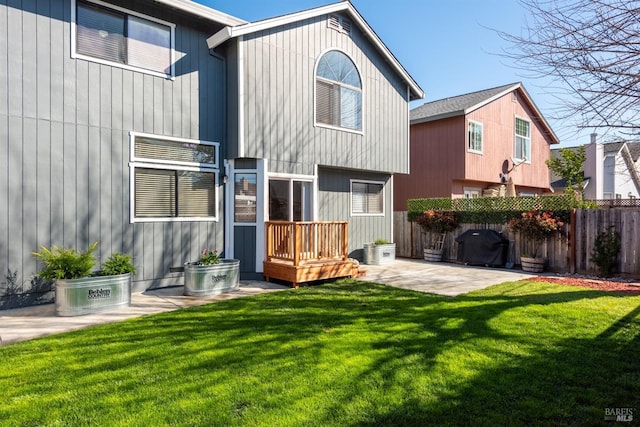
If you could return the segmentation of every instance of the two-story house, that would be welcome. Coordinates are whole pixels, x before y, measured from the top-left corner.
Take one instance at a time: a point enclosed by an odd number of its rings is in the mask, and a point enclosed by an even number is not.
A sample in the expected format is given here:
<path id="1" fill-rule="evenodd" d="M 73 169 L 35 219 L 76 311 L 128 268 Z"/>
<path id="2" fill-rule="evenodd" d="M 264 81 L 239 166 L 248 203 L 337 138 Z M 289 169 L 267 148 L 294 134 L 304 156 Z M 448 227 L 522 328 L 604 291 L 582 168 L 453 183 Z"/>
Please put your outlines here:
<path id="1" fill-rule="evenodd" d="M 252 23 L 186 0 L 53 0 L 0 4 L 0 138 L 7 143 L 0 155 L 0 196 L 5 202 L 0 205 L 0 271 L 17 271 L 25 283 L 22 292 L 29 293 L 29 279 L 38 269 L 32 253 L 42 245 L 83 248 L 98 240 L 98 259 L 116 251 L 132 253 L 137 267 L 133 285 L 135 290 L 181 284 L 179 266 L 196 259 L 203 248 L 218 248 L 227 257 L 240 258 L 243 277 L 261 277 L 265 247 L 264 224 L 270 220 L 340 220 L 349 222 L 348 249 L 351 254 L 377 237 L 392 239 L 392 174 L 408 172 L 409 102 L 423 96 L 422 90 L 348 1 Z"/>
<path id="2" fill-rule="evenodd" d="M 640 197 L 640 142 L 628 141 L 603 143 L 597 142 L 597 134 L 592 134 L 590 143 L 584 146 L 586 159 L 583 168 L 583 175 L 584 179 L 582 183 L 585 199 L 593 200 L 614 199 L 628 199 Z M 551 184 L 555 191 L 563 191 L 567 184 L 561 177 L 551 173 Z M 560 156 L 559 148 L 551 151 L 552 158 Z"/>
<path id="3" fill-rule="evenodd" d="M 515 187 L 515 193 L 525 195 L 541 194 L 550 191 L 548 168 L 545 163 L 549 156 L 550 146 L 559 142 L 557 137 L 521 83 L 515 83 L 498 87 L 430 102 L 411 110 L 410 124 L 410 174 L 395 176 L 394 210 L 403 211 L 407 209 L 406 201 L 415 198 L 448 197 L 454 198 L 482 196 L 487 189 L 498 189 L 511 179 Z"/>

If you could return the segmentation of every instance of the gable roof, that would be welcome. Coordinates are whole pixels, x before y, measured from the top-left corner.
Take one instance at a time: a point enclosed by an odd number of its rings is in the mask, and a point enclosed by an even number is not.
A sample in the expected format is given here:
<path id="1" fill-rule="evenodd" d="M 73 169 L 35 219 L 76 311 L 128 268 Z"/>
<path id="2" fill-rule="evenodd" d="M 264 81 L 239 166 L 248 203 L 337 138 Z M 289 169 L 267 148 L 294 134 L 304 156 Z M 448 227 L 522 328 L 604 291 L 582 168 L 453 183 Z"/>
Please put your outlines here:
<path id="1" fill-rule="evenodd" d="M 640 142 L 632 142 L 629 141 L 625 142 L 620 142 L 606 143 L 602 144 L 605 154 L 618 154 L 625 144 L 629 150 L 629 151 L 634 162 L 637 162 L 640 157 Z"/>
<path id="2" fill-rule="evenodd" d="M 293 13 L 249 23 L 234 25 L 229 25 L 207 39 L 208 48 L 212 49 L 231 39 L 261 31 L 328 14 L 340 12 L 347 14 L 354 23 L 361 29 L 363 33 L 372 43 L 385 59 L 410 88 L 410 100 L 424 99 L 424 92 L 417 83 L 400 63 L 355 8 L 348 0 L 340 2 L 305 10 L 300 12 Z"/>
<path id="3" fill-rule="evenodd" d="M 411 110 L 410 115 L 410 124 L 417 124 L 452 117 L 468 114 L 478 109 L 509 93 L 517 90 L 523 95 L 525 100 L 533 110 L 536 115 L 532 117 L 539 121 L 548 135 L 552 138 L 552 143 L 559 143 L 559 139 L 545 119 L 523 86 L 521 82 L 518 82 L 483 90 L 447 98 L 426 103 Z"/>

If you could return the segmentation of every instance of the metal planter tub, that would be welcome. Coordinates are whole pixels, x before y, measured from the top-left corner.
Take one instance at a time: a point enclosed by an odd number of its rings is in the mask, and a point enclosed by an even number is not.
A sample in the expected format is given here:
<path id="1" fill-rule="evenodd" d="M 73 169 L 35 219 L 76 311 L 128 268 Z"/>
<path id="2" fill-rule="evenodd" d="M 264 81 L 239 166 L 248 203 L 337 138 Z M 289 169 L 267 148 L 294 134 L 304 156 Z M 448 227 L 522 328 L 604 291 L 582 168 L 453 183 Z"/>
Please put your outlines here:
<path id="1" fill-rule="evenodd" d="M 219 264 L 207 265 L 199 265 L 195 263 L 185 263 L 184 268 L 184 276 L 185 280 L 184 295 L 196 296 L 215 295 L 236 290 L 239 286 L 239 260 L 231 259 L 221 259 Z"/>
<path id="2" fill-rule="evenodd" d="M 61 316 L 74 316 L 90 314 L 114 310 L 131 305 L 131 273 L 121 275 L 107 276 L 94 276 L 77 279 L 56 280 L 55 293 L 56 315 Z"/>
<path id="3" fill-rule="evenodd" d="M 396 247 L 394 243 L 389 244 L 383 244 L 379 245 L 371 244 L 363 244 L 363 263 L 370 265 L 378 265 L 390 263 L 395 261 L 395 251 Z"/>

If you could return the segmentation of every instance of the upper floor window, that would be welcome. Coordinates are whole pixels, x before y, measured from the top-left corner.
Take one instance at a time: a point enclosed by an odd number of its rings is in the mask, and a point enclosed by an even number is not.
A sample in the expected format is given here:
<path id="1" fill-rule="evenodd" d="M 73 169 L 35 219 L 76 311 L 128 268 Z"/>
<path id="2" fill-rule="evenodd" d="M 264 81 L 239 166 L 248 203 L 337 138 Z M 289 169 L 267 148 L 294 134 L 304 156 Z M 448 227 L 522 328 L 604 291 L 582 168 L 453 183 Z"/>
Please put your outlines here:
<path id="1" fill-rule="evenodd" d="M 482 153 L 483 147 L 482 137 L 483 135 L 482 128 L 482 124 L 477 122 L 469 121 L 468 132 L 468 150 L 474 152 Z"/>
<path id="2" fill-rule="evenodd" d="M 531 161 L 531 150 L 530 127 L 530 122 L 526 120 L 519 118 L 515 118 L 515 158 L 520 160 Z"/>
<path id="3" fill-rule="evenodd" d="M 173 39 L 174 25 L 166 22 L 98 1 L 77 0 L 75 12 L 75 50 L 71 53 L 76 57 L 142 71 L 166 77 L 173 77 Z"/>
<path id="4" fill-rule="evenodd" d="M 131 132 L 132 155 L 130 164 L 131 176 L 131 214 L 132 222 L 143 221 L 180 221 L 217 220 L 216 182 L 219 171 L 218 155 L 219 145 L 213 142 L 178 139 Z"/>
<path id="5" fill-rule="evenodd" d="M 325 53 L 318 62 L 316 74 L 316 123 L 358 131 L 362 131 L 362 87 L 359 74 L 354 64 L 348 56 L 342 52 L 333 50 Z"/>

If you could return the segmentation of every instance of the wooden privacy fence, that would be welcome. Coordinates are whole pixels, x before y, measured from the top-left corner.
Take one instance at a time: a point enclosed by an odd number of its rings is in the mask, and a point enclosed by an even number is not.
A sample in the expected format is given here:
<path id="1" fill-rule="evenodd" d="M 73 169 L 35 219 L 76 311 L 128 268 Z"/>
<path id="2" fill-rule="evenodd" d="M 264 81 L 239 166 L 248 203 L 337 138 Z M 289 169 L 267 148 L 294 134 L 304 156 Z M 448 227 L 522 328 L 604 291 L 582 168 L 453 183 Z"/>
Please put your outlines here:
<path id="1" fill-rule="evenodd" d="M 606 209 L 578 209 L 573 216 L 573 224 L 565 224 L 562 232 L 543 243 L 538 252 L 547 258 L 547 271 L 587 274 L 596 274 L 598 270 L 596 265 L 590 261 L 596 237 L 600 233 L 607 231 L 609 226 L 614 226 L 621 237 L 621 247 L 617 272 L 622 276 L 640 277 L 640 229 L 640 208 L 610 208 Z M 453 262 L 457 260 L 458 243 L 454 239 L 470 229 L 490 229 L 500 232 L 510 240 L 508 261 L 518 265 L 522 254 L 532 254 L 535 250 L 534 243 L 522 238 L 519 234 L 509 231 L 506 224 L 461 224 L 455 231 L 448 233 L 444 244 L 443 261 Z M 407 212 L 394 212 L 394 240 L 396 244 L 396 257 L 421 258 L 428 239 L 417 223 L 412 223 L 407 220 Z M 571 229 L 575 230 L 572 237 Z"/>

